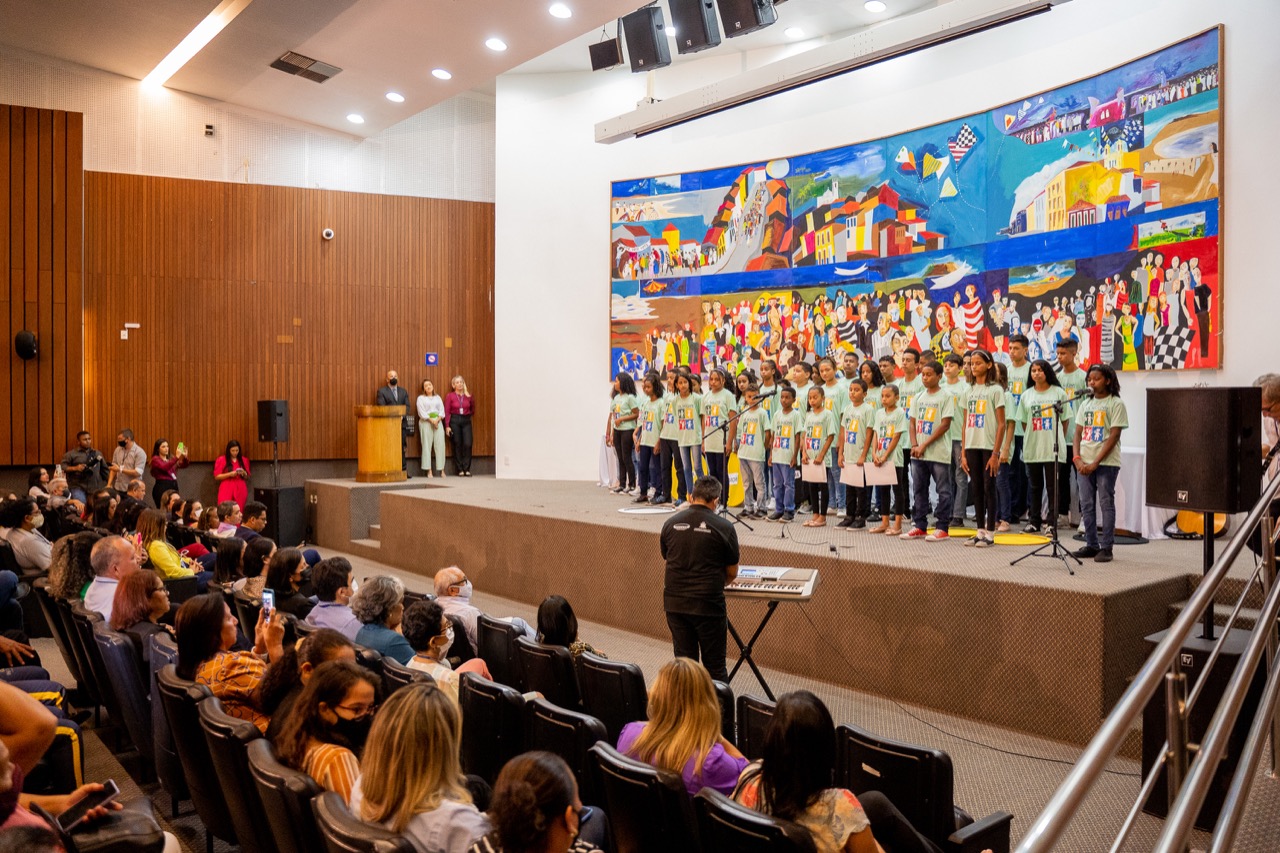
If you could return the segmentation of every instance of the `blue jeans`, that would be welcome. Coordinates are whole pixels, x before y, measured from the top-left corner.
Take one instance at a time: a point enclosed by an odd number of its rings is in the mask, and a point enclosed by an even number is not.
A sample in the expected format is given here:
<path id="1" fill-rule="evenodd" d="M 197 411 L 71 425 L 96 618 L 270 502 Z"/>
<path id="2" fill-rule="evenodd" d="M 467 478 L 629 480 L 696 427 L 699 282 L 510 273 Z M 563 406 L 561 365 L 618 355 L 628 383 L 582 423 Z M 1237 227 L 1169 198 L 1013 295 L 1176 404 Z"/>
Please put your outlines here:
<path id="1" fill-rule="evenodd" d="M 0 574 L 0 630 L 15 630 L 22 629 L 24 625 L 24 619 L 21 606 L 16 597 L 19 581 L 18 577 L 13 571 L 3 570 Z"/>
<path id="2" fill-rule="evenodd" d="M 1001 463 L 996 479 L 998 520 L 1012 524 L 1014 520 L 1012 509 L 1012 466 L 1008 463 Z"/>
<path id="3" fill-rule="evenodd" d="M 688 446 L 680 446 L 679 450 L 681 459 L 681 466 L 684 472 L 686 485 L 690 492 L 695 482 L 702 477 L 702 450 L 700 445 L 692 445 Z"/>
<path id="4" fill-rule="evenodd" d="M 638 479 L 639 492 L 641 496 L 647 496 L 650 486 L 656 487 L 658 494 L 662 494 L 660 464 L 660 454 L 658 446 L 650 447 L 642 444 L 639 448 Z"/>
<path id="5" fill-rule="evenodd" d="M 962 522 L 966 515 L 966 510 L 968 502 L 969 475 L 965 473 L 961 463 L 962 451 L 962 441 L 952 441 L 952 458 L 950 466 L 953 474 L 953 486 L 952 518 Z"/>
<path id="6" fill-rule="evenodd" d="M 935 525 L 938 530 L 945 531 L 949 528 L 952 516 L 952 479 L 950 463 L 928 461 L 921 459 L 911 459 L 912 472 L 911 481 L 914 489 L 913 502 L 913 522 L 917 529 L 926 530 L 929 505 L 929 487 L 931 477 L 937 490 L 938 498 L 935 516 Z"/>
<path id="7" fill-rule="evenodd" d="M 1100 466 L 1091 475 L 1077 474 L 1080 490 L 1080 507 L 1085 530 L 1086 543 L 1089 547 L 1110 550 L 1114 543 L 1116 517 L 1115 504 L 1115 488 L 1119 471 L 1119 466 Z M 1099 530 L 1097 514 L 1100 509 L 1101 523 Z"/>
<path id="8" fill-rule="evenodd" d="M 743 511 L 762 510 L 766 507 L 767 490 L 765 484 L 765 477 L 766 463 L 762 460 L 744 460 L 739 457 L 740 469 L 740 478 L 743 484 L 744 494 Z"/>
<path id="9" fill-rule="evenodd" d="M 795 484 L 794 469 L 791 465 L 783 463 L 771 463 L 770 468 L 773 484 L 773 493 L 775 500 L 775 512 L 795 513 Z"/>

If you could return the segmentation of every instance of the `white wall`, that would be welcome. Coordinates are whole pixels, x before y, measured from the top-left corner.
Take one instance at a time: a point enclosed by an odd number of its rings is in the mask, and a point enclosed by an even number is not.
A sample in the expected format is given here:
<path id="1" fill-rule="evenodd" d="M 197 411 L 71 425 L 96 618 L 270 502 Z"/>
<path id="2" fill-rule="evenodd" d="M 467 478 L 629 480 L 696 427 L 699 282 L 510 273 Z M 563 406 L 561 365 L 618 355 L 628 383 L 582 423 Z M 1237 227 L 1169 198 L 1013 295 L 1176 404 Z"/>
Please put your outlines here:
<path id="1" fill-rule="evenodd" d="M 616 179 L 678 173 L 796 154 L 871 139 L 981 111 L 1102 71 L 1221 23 L 1226 25 L 1224 68 L 1224 370 L 1122 377 L 1123 395 L 1132 413 L 1128 444 L 1145 442 L 1145 391 L 1157 385 L 1249 384 L 1259 372 L 1280 370 L 1280 300 L 1273 271 L 1280 173 L 1275 167 L 1280 115 L 1274 107 L 1280 60 L 1274 39 L 1280 31 L 1280 3 L 1263 0 L 1073 0 L 1052 12 L 646 137 L 603 147 L 593 141 L 594 122 L 625 112 L 646 94 L 644 76 L 620 72 L 499 77 L 497 90 L 496 245 L 497 472 L 503 477 L 595 479 L 609 395 L 609 184 Z M 712 52 L 706 62 L 675 66 L 655 73 L 655 96 L 673 95 L 720 76 L 726 61 Z"/>
<path id="2" fill-rule="evenodd" d="M 0 50 L 0 103 L 81 112 L 85 115 L 85 170 L 142 174 L 202 180 L 226 181 L 491 202 L 494 197 L 494 97 L 469 92 L 432 107 L 367 140 L 168 89 L 152 93 L 130 78 L 8 48 Z M 206 123 L 216 126 L 212 139 L 203 134 Z"/>

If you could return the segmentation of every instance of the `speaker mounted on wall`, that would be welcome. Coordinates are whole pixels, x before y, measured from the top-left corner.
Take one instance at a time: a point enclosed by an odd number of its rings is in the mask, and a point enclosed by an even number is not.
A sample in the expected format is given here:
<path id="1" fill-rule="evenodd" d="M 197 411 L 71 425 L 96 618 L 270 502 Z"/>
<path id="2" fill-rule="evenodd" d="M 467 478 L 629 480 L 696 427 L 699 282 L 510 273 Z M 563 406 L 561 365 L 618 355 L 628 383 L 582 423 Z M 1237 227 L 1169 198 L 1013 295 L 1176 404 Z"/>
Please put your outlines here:
<path id="1" fill-rule="evenodd" d="M 36 358 L 38 351 L 37 339 L 34 333 L 28 330 L 22 330 L 15 335 L 14 342 L 14 346 L 15 352 L 21 360 L 27 361 Z"/>
<path id="2" fill-rule="evenodd" d="M 609 70 L 622 64 L 623 58 L 621 37 L 619 35 L 589 46 L 591 66 L 593 71 Z"/>
<path id="3" fill-rule="evenodd" d="M 672 18 L 672 24 L 675 30 L 677 51 L 681 55 L 693 53 L 717 46 L 721 43 L 721 36 L 716 16 L 714 0 L 668 0 Z"/>
<path id="4" fill-rule="evenodd" d="M 730 38 L 747 34 L 771 25 L 777 21 L 777 14 L 773 0 L 717 0 L 721 19 L 723 23 L 725 35 Z"/>
<path id="5" fill-rule="evenodd" d="M 1256 387 L 1200 387 L 1147 389 L 1146 505 L 1172 509 L 1231 514 L 1250 511 L 1261 495 L 1261 453 L 1262 439 L 1260 423 L 1261 389 Z"/>
<path id="6" fill-rule="evenodd" d="M 671 63 L 670 48 L 665 35 L 665 25 L 661 8 L 657 6 L 647 6 L 625 16 L 622 20 L 628 54 L 633 72 L 643 72 L 667 66 Z"/>

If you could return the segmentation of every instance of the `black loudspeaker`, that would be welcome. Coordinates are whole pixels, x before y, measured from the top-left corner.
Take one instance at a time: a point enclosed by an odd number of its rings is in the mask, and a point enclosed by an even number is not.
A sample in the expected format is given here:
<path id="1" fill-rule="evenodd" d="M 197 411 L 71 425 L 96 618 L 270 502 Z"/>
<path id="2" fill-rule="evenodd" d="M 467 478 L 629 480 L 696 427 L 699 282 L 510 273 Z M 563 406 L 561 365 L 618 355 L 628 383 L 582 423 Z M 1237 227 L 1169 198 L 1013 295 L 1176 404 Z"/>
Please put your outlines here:
<path id="1" fill-rule="evenodd" d="M 23 361 L 34 359 L 38 353 L 37 339 L 34 333 L 28 330 L 22 330 L 17 333 L 14 340 L 15 352 Z"/>
<path id="2" fill-rule="evenodd" d="M 1197 828 L 1207 831 L 1213 830 L 1238 762 L 1252 719 L 1257 713 L 1265 682 L 1265 667 L 1260 667 L 1255 673 L 1236 722 L 1229 736 L 1223 759 L 1215 770 L 1205 801 L 1195 822 Z M 1189 742 L 1195 744 L 1201 743 L 1230 678 L 1246 645 L 1249 634 L 1245 630 L 1234 629 L 1222 640 L 1223 649 L 1210 672 L 1204 689 L 1191 709 L 1188 725 Z M 1155 692 L 1144 709 L 1142 736 L 1142 771 L 1144 779 L 1160 756 L 1160 747 L 1166 742 L 1166 717 L 1165 690 L 1163 683 Z M 1186 641 L 1179 654 L 1181 670 L 1186 675 L 1188 696 L 1202 674 L 1215 642 L 1192 636 Z M 1167 771 L 1162 768 L 1153 791 L 1142 808 L 1148 813 L 1163 818 L 1168 813 Z M 1160 632 L 1145 638 L 1153 650 L 1168 632 Z"/>
<path id="3" fill-rule="evenodd" d="M 693 53 L 719 45 L 722 40 L 716 16 L 714 0 L 668 0 L 676 35 L 676 45 L 679 54 Z"/>
<path id="4" fill-rule="evenodd" d="M 288 442 L 290 433 L 289 408 L 287 400 L 259 400 L 258 405 L 258 434 L 260 442 Z"/>
<path id="5" fill-rule="evenodd" d="M 295 547 L 303 541 L 305 535 L 306 521 L 304 509 L 303 487 L 291 487 L 255 488 L 253 499 L 267 506 L 267 524 L 262 533 L 276 542 L 278 548 Z"/>
<path id="6" fill-rule="evenodd" d="M 1203 512 L 1231 513 L 1248 512 L 1260 497 L 1262 468 L 1260 423 L 1261 389 L 1254 387 L 1149 389 L 1147 400 L 1147 435 L 1146 504 L 1153 506 Z"/>
<path id="7" fill-rule="evenodd" d="M 623 17 L 622 21 L 632 72 L 642 72 L 667 66 L 671 64 L 670 49 L 665 34 L 665 27 L 661 7 L 652 6 L 640 9 Z"/>
<path id="8" fill-rule="evenodd" d="M 744 35 L 775 23 L 777 19 L 777 13 L 772 0 L 716 0 L 726 36 L 730 38 Z"/>
<path id="9" fill-rule="evenodd" d="M 589 46 L 591 66 L 593 71 L 608 70 L 622 64 L 622 46 L 620 38 L 616 37 Z"/>

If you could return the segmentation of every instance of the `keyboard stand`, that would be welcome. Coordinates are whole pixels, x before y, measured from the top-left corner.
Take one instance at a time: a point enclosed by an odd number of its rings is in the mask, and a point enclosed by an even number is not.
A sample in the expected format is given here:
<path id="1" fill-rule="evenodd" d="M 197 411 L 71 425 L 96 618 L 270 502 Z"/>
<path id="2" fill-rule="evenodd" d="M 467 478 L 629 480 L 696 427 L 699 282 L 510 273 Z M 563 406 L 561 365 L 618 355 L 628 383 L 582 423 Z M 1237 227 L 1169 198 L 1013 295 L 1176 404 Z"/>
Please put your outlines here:
<path id="1" fill-rule="evenodd" d="M 749 666 L 770 701 L 777 701 L 752 655 L 753 647 L 777 608 L 779 601 L 772 599 L 767 601 L 767 611 L 748 641 L 744 644 L 732 621 L 728 620 L 728 630 L 740 652 L 740 657 L 733 667 L 729 674 L 729 680 L 731 684 L 744 662 Z"/>

